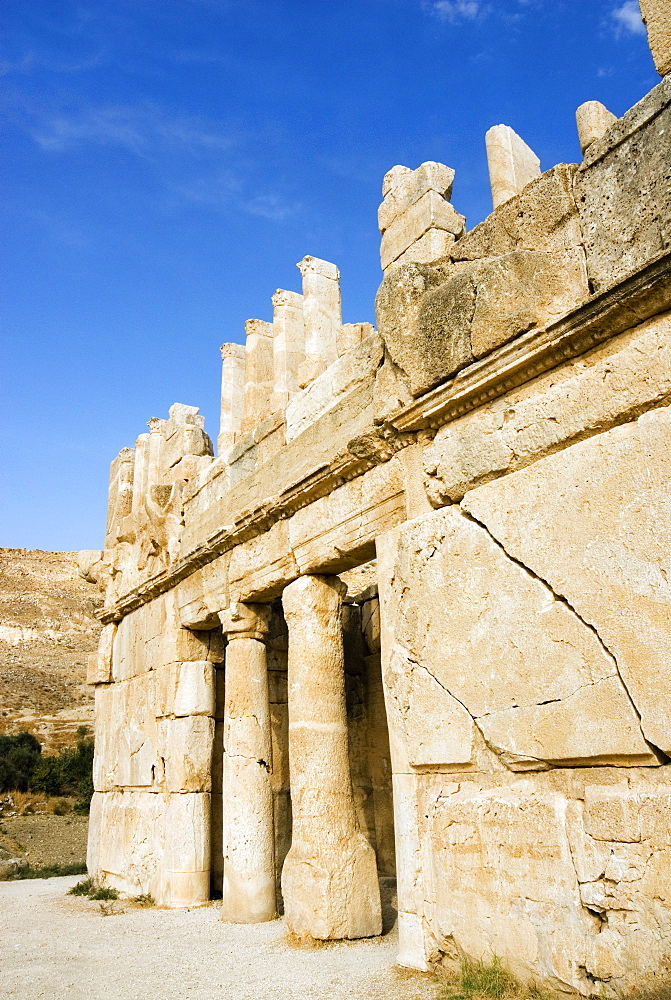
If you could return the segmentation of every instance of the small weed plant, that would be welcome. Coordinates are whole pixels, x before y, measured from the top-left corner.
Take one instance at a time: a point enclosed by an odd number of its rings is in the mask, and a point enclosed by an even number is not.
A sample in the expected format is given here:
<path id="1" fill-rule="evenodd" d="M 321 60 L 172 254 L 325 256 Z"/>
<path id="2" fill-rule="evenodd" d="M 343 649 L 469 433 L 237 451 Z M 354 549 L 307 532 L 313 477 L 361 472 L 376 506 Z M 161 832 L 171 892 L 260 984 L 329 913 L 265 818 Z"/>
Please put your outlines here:
<path id="1" fill-rule="evenodd" d="M 93 878 L 89 877 L 82 880 L 68 890 L 68 894 L 79 896 L 84 896 L 92 900 L 105 901 L 114 900 L 118 899 L 119 895 L 118 890 L 98 884 Z"/>
<path id="2" fill-rule="evenodd" d="M 499 958 L 495 956 L 490 962 L 472 960 L 467 957 L 462 958 L 459 971 L 441 984 L 442 990 L 439 1000 L 549 1000 L 548 996 L 534 986 L 525 987 L 507 970 L 503 966 Z"/>
<path id="3" fill-rule="evenodd" d="M 146 908 L 155 906 L 155 901 L 152 895 L 148 893 L 144 893 L 132 898 L 131 902 L 137 905 L 137 906 Z"/>

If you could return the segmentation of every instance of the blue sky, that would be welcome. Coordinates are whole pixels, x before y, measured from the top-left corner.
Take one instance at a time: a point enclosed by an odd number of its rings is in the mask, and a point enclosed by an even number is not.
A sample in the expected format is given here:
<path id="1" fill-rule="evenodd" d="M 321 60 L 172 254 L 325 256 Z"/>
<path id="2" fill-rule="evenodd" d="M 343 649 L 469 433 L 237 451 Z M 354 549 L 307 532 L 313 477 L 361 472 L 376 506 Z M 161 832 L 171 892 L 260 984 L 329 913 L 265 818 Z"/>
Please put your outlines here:
<path id="1" fill-rule="evenodd" d="M 221 342 L 243 340 L 245 319 L 271 319 L 270 296 L 277 287 L 301 290 L 296 264 L 306 253 L 334 261 L 341 268 L 344 321 L 374 321 L 373 301 L 380 278 L 376 216 L 383 174 L 397 162 L 413 167 L 430 158 L 456 168 L 453 202 L 472 228 L 491 211 L 483 134 L 492 124 L 509 123 L 535 149 L 544 168 L 580 159 L 574 120 L 575 108 L 586 99 L 601 99 L 618 117 L 658 82 L 634 0 L 165 0 L 3 0 L 3 94 L 5 127 L 2 325 L 2 416 L 3 498 L 0 545 L 59 550 L 102 546 L 109 461 L 175 401 L 201 406 L 211 436 L 217 435 Z"/>

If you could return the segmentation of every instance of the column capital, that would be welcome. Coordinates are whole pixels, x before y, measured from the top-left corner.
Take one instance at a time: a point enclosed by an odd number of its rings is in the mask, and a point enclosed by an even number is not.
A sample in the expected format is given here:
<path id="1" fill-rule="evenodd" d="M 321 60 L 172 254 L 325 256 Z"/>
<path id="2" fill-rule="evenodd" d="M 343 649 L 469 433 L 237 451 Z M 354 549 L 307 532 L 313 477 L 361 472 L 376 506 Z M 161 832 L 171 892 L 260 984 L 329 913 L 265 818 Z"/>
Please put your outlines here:
<path id="1" fill-rule="evenodd" d="M 343 598 L 347 592 L 347 586 L 337 576 L 329 575 L 306 574 L 299 577 L 285 587 L 282 597 L 285 618 L 295 617 L 298 619 L 307 618 L 314 614 L 327 613 L 335 609 L 339 610 Z"/>
<path id="2" fill-rule="evenodd" d="M 224 631 L 229 640 L 233 638 L 251 638 L 263 641 L 269 630 L 269 624 L 271 613 L 270 605 L 258 604 L 250 604 L 239 602 L 231 602 L 228 608 L 219 613 L 220 620 Z"/>

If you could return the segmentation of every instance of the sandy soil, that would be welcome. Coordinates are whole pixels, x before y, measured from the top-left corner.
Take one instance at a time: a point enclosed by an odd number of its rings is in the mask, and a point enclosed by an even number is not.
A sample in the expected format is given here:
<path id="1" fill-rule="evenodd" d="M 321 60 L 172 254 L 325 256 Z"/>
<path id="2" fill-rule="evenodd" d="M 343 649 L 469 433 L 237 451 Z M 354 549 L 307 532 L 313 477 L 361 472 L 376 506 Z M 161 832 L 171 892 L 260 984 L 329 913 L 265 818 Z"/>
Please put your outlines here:
<path id="1" fill-rule="evenodd" d="M 0 817 L 0 846 L 13 857 L 20 856 L 25 857 L 33 869 L 53 864 L 65 865 L 86 862 L 86 848 L 88 824 L 88 818 L 71 814 L 64 816 L 34 814 L 15 817 Z"/>
<path id="2" fill-rule="evenodd" d="M 395 930 L 376 940 L 331 944 L 319 949 L 296 949 L 286 944 L 283 920 L 257 925 L 233 925 L 220 922 L 218 904 L 186 911 L 144 909 L 122 901 L 111 906 L 66 895 L 67 890 L 78 881 L 77 877 L 0 883 L 0 997 L 28 1000 L 263 1000 L 435 1000 L 436 988 L 431 977 L 394 968 L 397 941 Z"/>

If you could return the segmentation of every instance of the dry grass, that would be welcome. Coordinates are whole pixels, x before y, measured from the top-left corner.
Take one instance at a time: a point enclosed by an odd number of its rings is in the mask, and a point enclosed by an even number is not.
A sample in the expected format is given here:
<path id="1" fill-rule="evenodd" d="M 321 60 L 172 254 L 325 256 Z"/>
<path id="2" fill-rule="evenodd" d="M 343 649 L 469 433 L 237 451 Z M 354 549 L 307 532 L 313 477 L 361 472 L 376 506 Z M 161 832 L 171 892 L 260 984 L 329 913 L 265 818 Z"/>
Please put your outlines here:
<path id="1" fill-rule="evenodd" d="M 502 965 L 500 959 L 495 956 L 491 962 L 475 961 L 463 956 L 458 972 L 441 977 L 441 989 L 438 1000 L 550 1000 L 550 994 L 544 992 L 535 986 L 524 986 Z"/>
<path id="2" fill-rule="evenodd" d="M 0 796 L 0 817 L 9 818 L 19 816 L 27 816 L 37 814 L 52 814 L 62 816 L 71 813 L 76 799 L 71 796 L 61 796 L 51 797 L 41 793 L 13 791 Z"/>
<path id="3" fill-rule="evenodd" d="M 671 1000 L 671 973 L 665 982 L 653 985 L 648 988 L 637 990 L 629 994 L 624 1000 Z M 668 965 L 671 965 L 671 961 L 669 961 Z"/>

